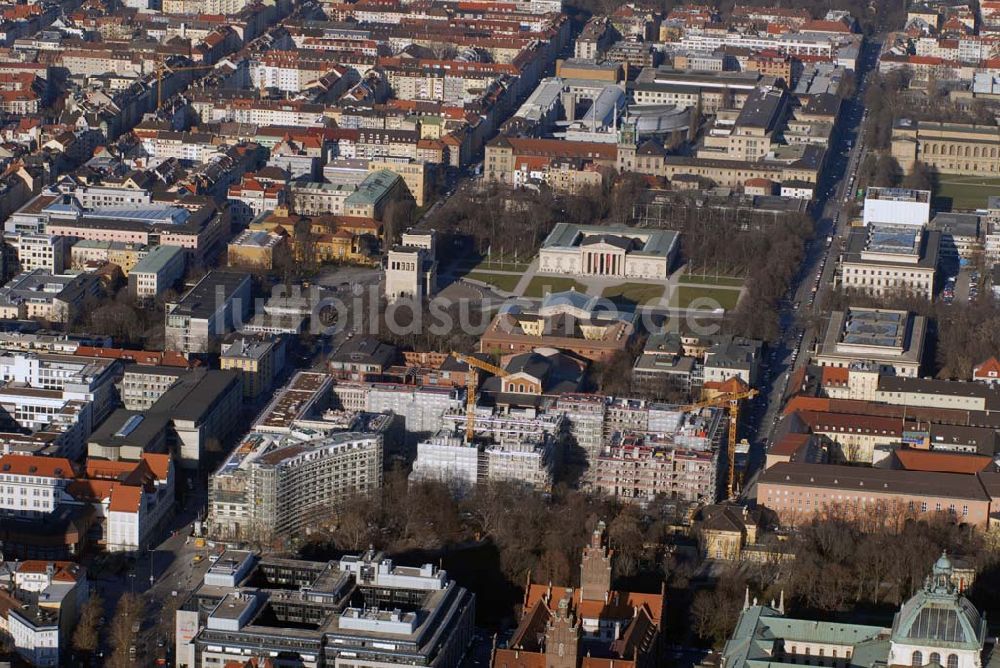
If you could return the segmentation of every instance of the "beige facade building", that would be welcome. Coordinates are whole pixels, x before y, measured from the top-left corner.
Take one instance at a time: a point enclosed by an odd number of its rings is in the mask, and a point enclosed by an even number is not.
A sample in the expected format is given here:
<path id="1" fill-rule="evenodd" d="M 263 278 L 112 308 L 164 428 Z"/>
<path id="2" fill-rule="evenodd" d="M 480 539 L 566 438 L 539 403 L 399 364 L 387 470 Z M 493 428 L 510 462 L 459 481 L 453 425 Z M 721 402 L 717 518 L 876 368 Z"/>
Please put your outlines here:
<path id="1" fill-rule="evenodd" d="M 221 345 L 220 368 L 224 370 L 234 370 L 242 376 L 244 397 L 251 401 L 258 399 L 262 394 L 270 389 L 276 375 L 280 373 L 284 366 L 284 345 L 282 339 L 256 340 L 240 337 L 230 343 Z"/>
<path id="2" fill-rule="evenodd" d="M 991 499 L 980 478 L 988 474 L 976 475 L 881 469 L 841 465 L 793 463 L 777 463 L 762 473 L 757 484 L 757 503 L 775 512 L 783 525 L 792 526 L 804 523 L 836 506 L 857 518 L 898 517 L 930 517 L 936 513 L 944 513 L 963 523 L 985 528 L 989 521 Z"/>
<path id="3" fill-rule="evenodd" d="M 940 241 L 940 232 L 911 226 L 885 225 L 872 225 L 852 230 L 840 266 L 840 281 L 843 288 L 857 290 L 879 297 L 892 294 L 918 296 L 930 300 L 933 295 Z"/>
<path id="4" fill-rule="evenodd" d="M 388 253 L 385 272 L 385 293 L 388 300 L 393 301 L 405 297 L 419 300 L 425 297 L 432 296 L 436 290 L 436 237 L 432 230 L 428 233 L 403 233 L 400 245 L 394 246 Z"/>
<path id="5" fill-rule="evenodd" d="M 926 318 L 904 311 L 861 308 L 849 308 L 845 311 L 838 311 L 831 313 L 829 322 L 814 362 L 820 366 L 845 368 L 858 363 L 870 363 L 880 370 L 900 376 L 915 377 L 919 375 L 926 331 Z"/>
<path id="6" fill-rule="evenodd" d="M 423 206 L 427 200 L 431 185 L 431 179 L 428 163 L 416 160 L 384 158 L 368 161 L 368 172 L 390 171 L 398 175 L 402 180 L 417 207 Z"/>
<path id="7" fill-rule="evenodd" d="M 973 125 L 899 119 L 893 128 L 891 149 L 892 155 L 907 174 L 912 170 L 916 161 L 922 162 L 942 174 L 957 174 L 980 175 L 1000 173 L 1000 125 Z"/>

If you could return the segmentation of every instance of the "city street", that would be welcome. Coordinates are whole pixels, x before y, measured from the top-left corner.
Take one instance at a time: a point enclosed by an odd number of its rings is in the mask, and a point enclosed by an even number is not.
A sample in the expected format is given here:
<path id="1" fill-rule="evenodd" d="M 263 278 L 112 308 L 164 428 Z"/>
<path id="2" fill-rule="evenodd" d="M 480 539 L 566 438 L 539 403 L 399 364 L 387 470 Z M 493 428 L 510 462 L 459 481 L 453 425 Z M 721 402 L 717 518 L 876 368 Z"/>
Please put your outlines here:
<path id="1" fill-rule="evenodd" d="M 757 403 L 758 410 L 754 411 L 752 404 L 748 417 L 748 432 L 756 434 L 751 441 L 747 479 L 741 493 L 744 498 L 752 499 L 755 493 L 753 484 L 761 468 L 774 431 L 790 377 L 794 370 L 808 363 L 809 353 L 821 331 L 817 332 L 817 323 L 822 323 L 824 315 L 820 306 L 832 288 L 840 249 L 850 230 L 847 211 L 856 194 L 858 171 L 864 160 L 865 148 L 863 141 L 867 119 L 863 101 L 869 72 L 877 69 L 881 42 L 868 40 L 865 45 L 857 74 L 857 91 L 854 97 L 845 100 L 839 129 L 830 149 L 830 160 L 819 185 L 816 202 L 816 231 L 812 242 L 807 246 L 804 260 L 782 305 L 781 318 L 782 335 L 780 340 L 771 344 L 771 355 L 768 360 L 765 381 L 759 389 L 766 398 L 766 404 Z"/>

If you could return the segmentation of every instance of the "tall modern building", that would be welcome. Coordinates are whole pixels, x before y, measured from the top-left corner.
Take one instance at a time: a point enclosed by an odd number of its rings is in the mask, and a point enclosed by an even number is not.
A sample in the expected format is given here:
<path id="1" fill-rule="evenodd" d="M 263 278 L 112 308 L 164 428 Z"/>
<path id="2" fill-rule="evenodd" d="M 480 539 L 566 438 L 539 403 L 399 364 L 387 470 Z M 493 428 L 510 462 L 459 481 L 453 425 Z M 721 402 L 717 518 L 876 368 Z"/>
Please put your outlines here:
<path id="1" fill-rule="evenodd" d="M 352 495 L 370 492 L 381 487 L 383 476 L 383 442 L 380 434 L 350 432 L 322 435 L 306 440 L 293 435 L 276 435 L 252 432 L 236 449 L 210 480 L 210 515 L 213 534 L 221 536 L 249 538 L 274 535 L 306 534 L 320 516 L 328 516 L 336 506 Z"/>
<path id="2" fill-rule="evenodd" d="M 378 552 L 344 556 L 339 561 L 319 562 L 262 558 L 248 552 L 227 551 L 208 569 L 203 580 L 175 614 L 176 665 L 189 668 L 231 665 L 255 665 L 308 666 L 319 668 L 361 668 L 379 666 L 457 667 L 473 637 L 476 596 L 449 579 L 447 573 L 428 563 L 419 567 L 399 566 Z"/>

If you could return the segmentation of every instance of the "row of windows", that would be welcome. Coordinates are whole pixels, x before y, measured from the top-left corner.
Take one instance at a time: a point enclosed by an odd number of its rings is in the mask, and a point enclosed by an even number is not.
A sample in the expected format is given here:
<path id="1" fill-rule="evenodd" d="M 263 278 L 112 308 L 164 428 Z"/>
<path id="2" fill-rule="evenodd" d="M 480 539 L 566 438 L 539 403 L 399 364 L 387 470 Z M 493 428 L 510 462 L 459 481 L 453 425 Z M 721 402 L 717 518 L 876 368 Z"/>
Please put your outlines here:
<path id="1" fill-rule="evenodd" d="M 913 652 L 911 659 L 911 666 L 918 668 L 928 664 L 924 662 L 922 653 L 918 650 Z M 947 659 L 946 668 L 958 668 L 959 660 L 957 654 L 950 654 Z M 930 653 L 928 663 L 932 665 L 940 666 L 946 664 L 942 664 L 940 654 L 936 652 Z"/>

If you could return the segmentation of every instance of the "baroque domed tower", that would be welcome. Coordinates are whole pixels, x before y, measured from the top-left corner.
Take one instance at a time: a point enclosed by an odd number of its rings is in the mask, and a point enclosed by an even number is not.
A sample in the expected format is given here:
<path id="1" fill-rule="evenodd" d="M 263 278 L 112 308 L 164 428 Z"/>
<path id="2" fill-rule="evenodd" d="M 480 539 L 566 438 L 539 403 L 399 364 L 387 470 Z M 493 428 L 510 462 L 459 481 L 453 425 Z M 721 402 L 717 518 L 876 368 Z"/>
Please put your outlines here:
<path id="1" fill-rule="evenodd" d="M 954 582 L 952 563 L 944 552 L 935 564 L 922 589 L 904 603 L 895 617 L 890 638 L 889 665 L 922 666 L 935 665 L 947 668 L 982 668 L 982 653 L 986 635 L 986 622 L 969 600 L 962 596 Z"/>

